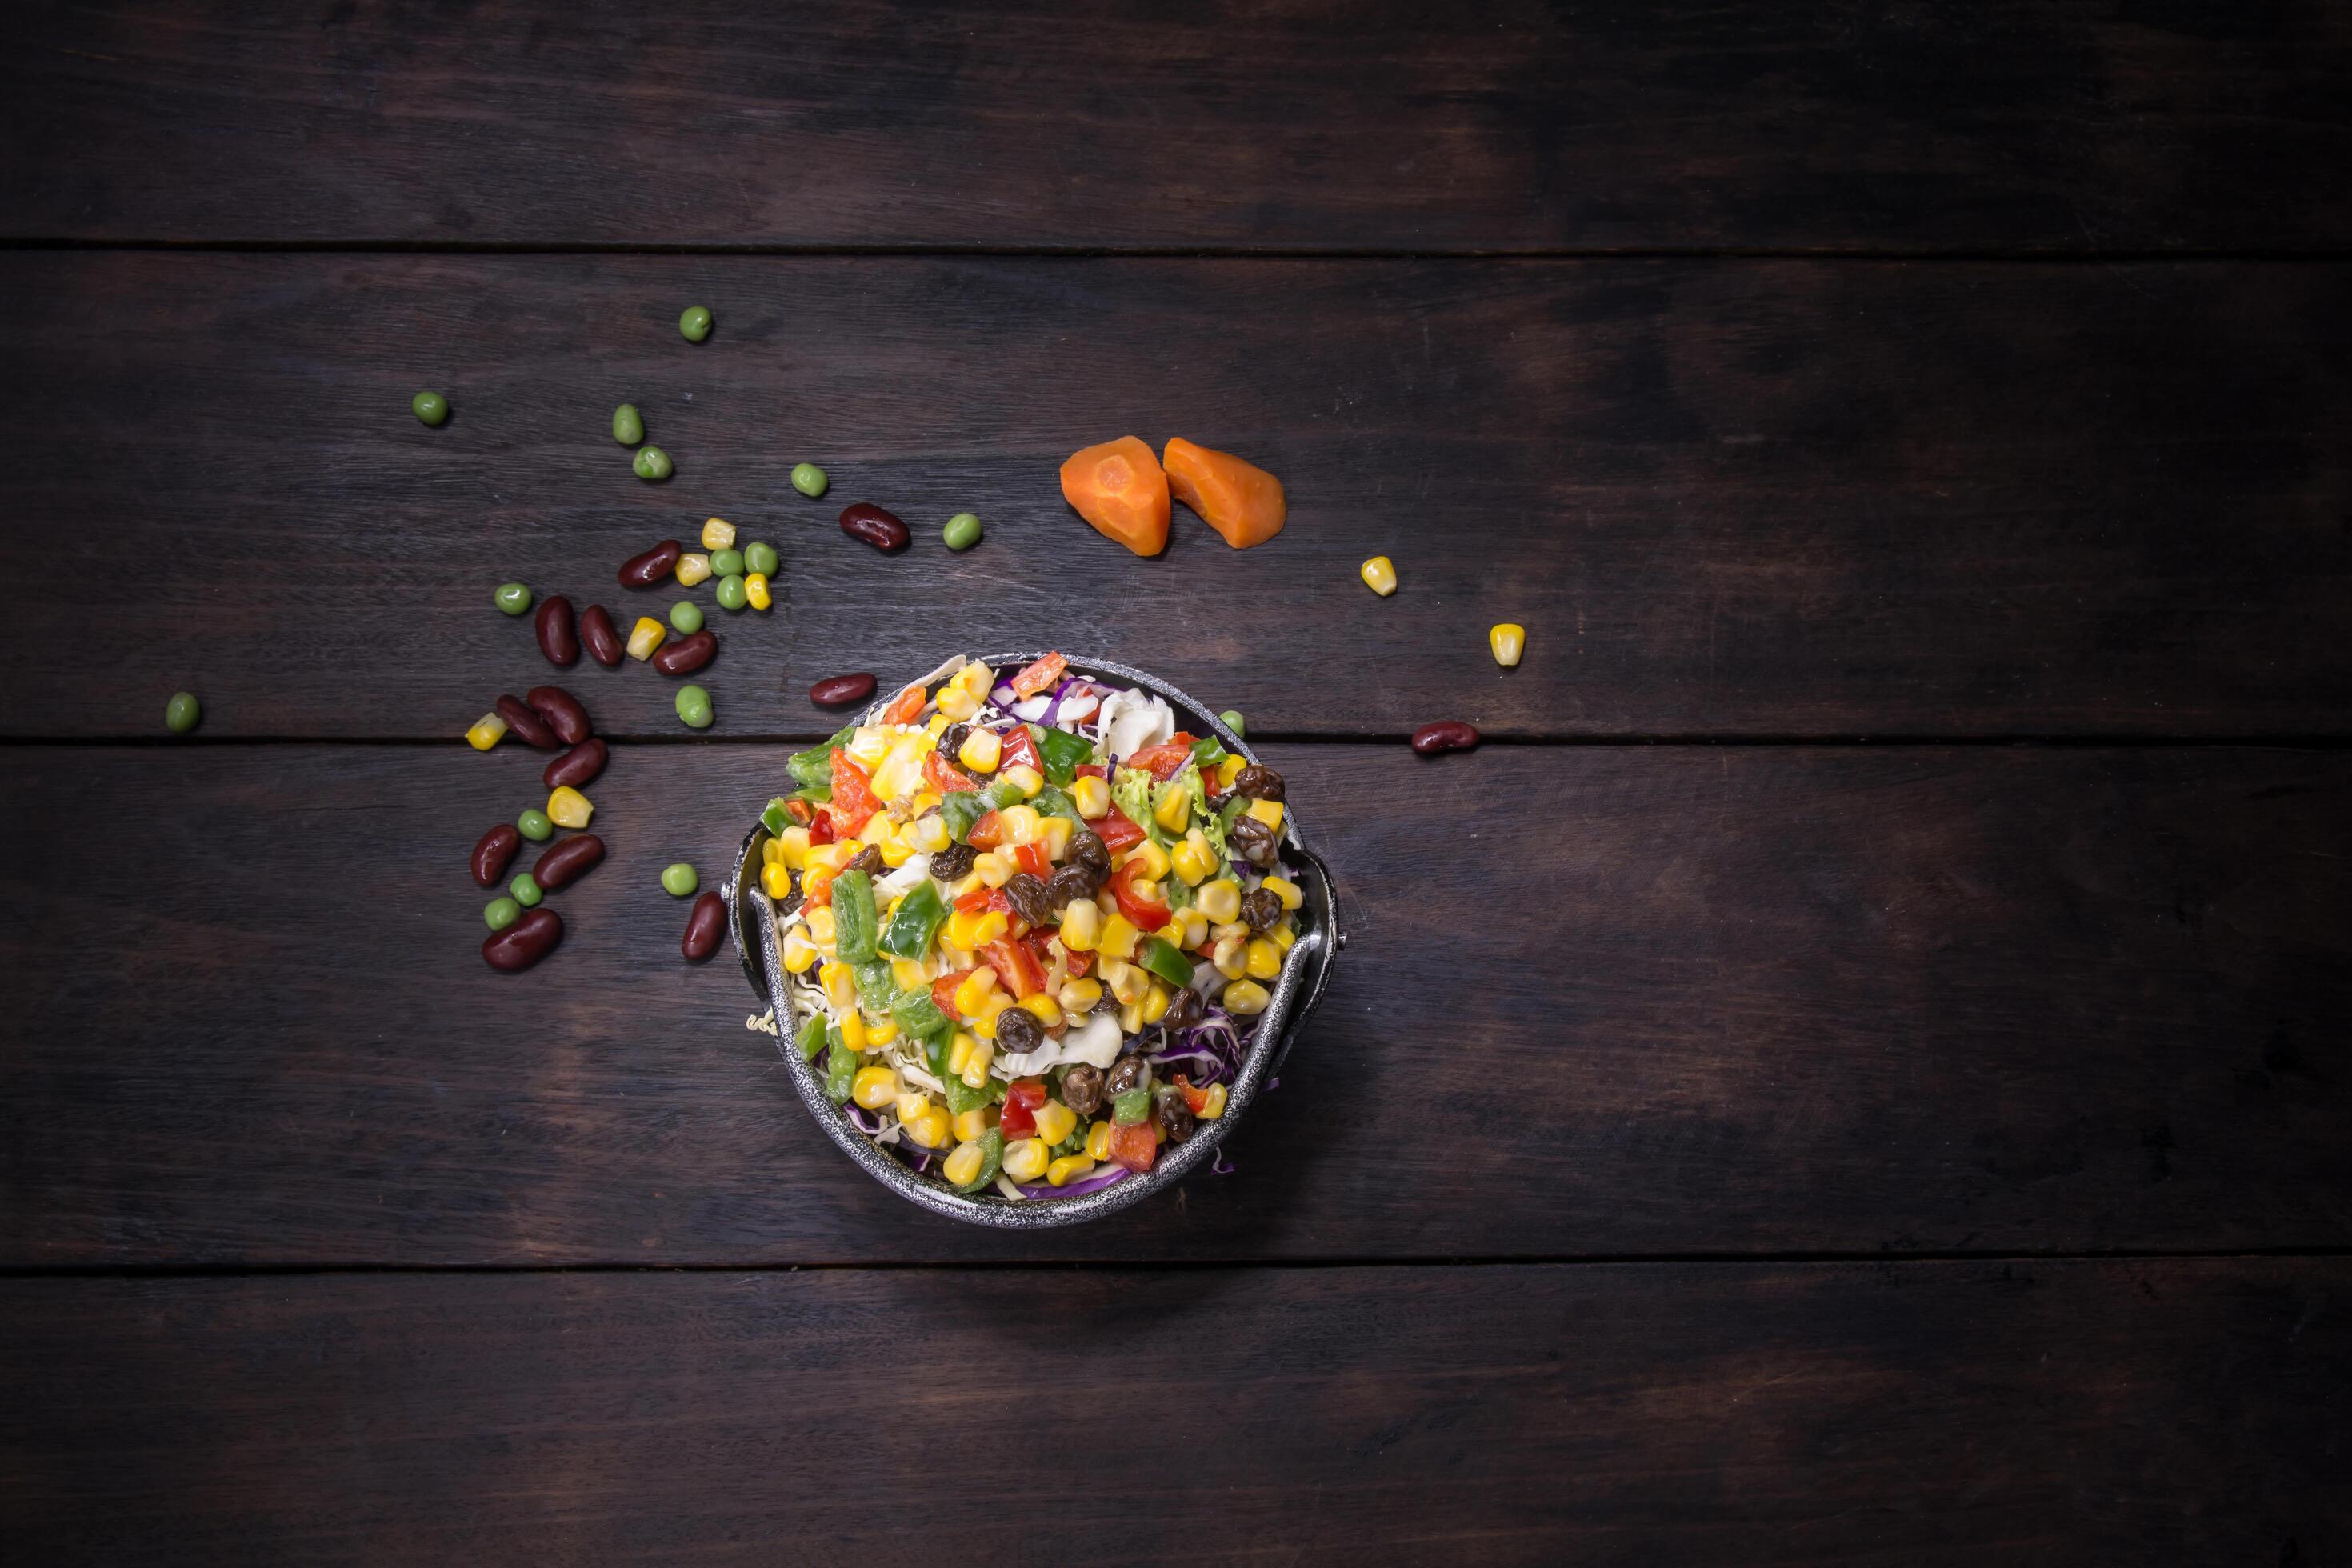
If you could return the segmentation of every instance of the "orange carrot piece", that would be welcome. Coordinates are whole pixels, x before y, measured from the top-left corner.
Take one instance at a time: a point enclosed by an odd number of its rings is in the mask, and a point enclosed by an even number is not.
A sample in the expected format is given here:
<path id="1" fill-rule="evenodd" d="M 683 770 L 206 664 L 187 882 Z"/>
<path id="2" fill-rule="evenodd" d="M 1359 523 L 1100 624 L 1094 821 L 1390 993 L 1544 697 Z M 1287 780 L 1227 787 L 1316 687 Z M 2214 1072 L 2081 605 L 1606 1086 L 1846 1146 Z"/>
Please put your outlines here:
<path id="1" fill-rule="evenodd" d="M 1162 462 L 1173 497 L 1195 511 L 1234 548 L 1245 549 L 1272 538 L 1281 531 L 1286 519 L 1286 500 L 1282 484 L 1275 476 L 1234 456 L 1203 447 L 1182 438 L 1172 438 L 1167 442 Z"/>
<path id="2" fill-rule="evenodd" d="M 1066 461 L 1061 469 L 1062 489 L 1066 500 L 1097 530 L 1143 557 L 1156 554 L 1166 546 L 1171 507 L 1167 478 L 1148 445 L 1132 436 L 1083 448 Z"/>

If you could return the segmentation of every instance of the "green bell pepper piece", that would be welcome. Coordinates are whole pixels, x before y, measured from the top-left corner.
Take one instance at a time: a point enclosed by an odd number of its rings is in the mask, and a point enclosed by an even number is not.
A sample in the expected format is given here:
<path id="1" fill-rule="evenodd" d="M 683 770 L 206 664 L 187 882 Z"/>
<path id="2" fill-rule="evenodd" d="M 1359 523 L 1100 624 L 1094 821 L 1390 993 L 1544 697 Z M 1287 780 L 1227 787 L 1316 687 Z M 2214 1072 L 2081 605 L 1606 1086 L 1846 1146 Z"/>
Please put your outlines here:
<path id="1" fill-rule="evenodd" d="M 859 1054 L 849 1049 L 840 1037 L 838 1026 L 828 1029 L 830 1046 L 824 1088 L 826 1098 L 837 1106 L 849 1100 Z"/>
<path id="2" fill-rule="evenodd" d="M 871 880 L 862 870 L 845 870 L 835 877 L 832 885 L 832 904 L 835 919 L 835 946 L 839 959 L 855 966 L 875 960 L 877 933 L 876 910 Z"/>
<path id="3" fill-rule="evenodd" d="M 1174 944 L 1157 935 L 1145 935 L 1137 948 L 1136 962 L 1150 973 L 1172 986 L 1189 985 L 1192 978 L 1193 965 Z"/>
<path id="4" fill-rule="evenodd" d="M 1025 797 L 1019 787 L 1007 781 L 998 781 L 975 793 L 985 802 L 988 810 L 999 810 L 1021 801 Z"/>
<path id="5" fill-rule="evenodd" d="M 950 910 L 936 882 L 927 879 L 903 898 L 877 942 L 879 951 L 910 959 L 923 959 Z"/>
<path id="6" fill-rule="evenodd" d="M 1084 822 L 1071 796 L 1060 788 L 1049 784 L 1029 802 L 1043 816 L 1062 816 L 1084 826 Z"/>
<path id="7" fill-rule="evenodd" d="M 1082 737 L 1066 731 L 1031 726 L 1046 779 L 1052 784 L 1067 786 L 1075 780 L 1076 767 L 1092 760 L 1095 744 Z"/>
<path id="8" fill-rule="evenodd" d="M 889 1009 L 902 1030 L 910 1037 L 926 1037 L 946 1026 L 951 1031 L 952 1023 L 927 991 L 910 991 L 900 994 Z"/>
<path id="9" fill-rule="evenodd" d="M 986 1131 L 980 1141 L 982 1152 L 982 1164 L 971 1181 L 954 1189 L 962 1193 L 971 1192 L 992 1182 L 1001 1171 L 1003 1142 L 1002 1130 L 992 1128 Z"/>
<path id="10" fill-rule="evenodd" d="M 973 1089 L 964 1083 L 960 1075 L 949 1074 L 942 1078 L 947 1106 L 951 1114 L 959 1116 L 969 1110 L 990 1103 L 992 1097 L 986 1089 Z"/>
<path id="11" fill-rule="evenodd" d="M 812 1016 L 797 1036 L 796 1044 L 805 1060 L 814 1060 L 818 1051 L 824 1048 L 827 1040 L 827 1021 L 822 1014 Z"/>
<path id="12" fill-rule="evenodd" d="M 944 1082 L 953 1079 L 947 1067 L 954 1032 L 952 1023 L 949 1022 L 932 1030 L 909 1037 L 920 1044 L 925 1060 L 933 1074 Z"/>
<path id="13" fill-rule="evenodd" d="M 786 797 L 775 797 L 762 812 L 761 819 L 762 826 L 772 837 L 779 837 L 785 827 L 792 825 L 793 820 L 787 810 Z"/>
<path id="14" fill-rule="evenodd" d="M 953 839 L 960 844 L 966 841 L 973 824 L 991 808 L 979 791 L 961 791 L 946 794 L 939 808 Z"/>
<path id="15" fill-rule="evenodd" d="M 1151 1091 L 1146 1087 L 1139 1087 L 1116 1096 L 1113 1104 L 1113 1119 L 1116 1125 L 1131 1126 L 1146 1121 L 1150 1113 Z"/>
<path id="16" fill-rule="evenodd" d="M 787 758 L 786 770 L 802 786 L 800 798 L 820 801 L 830 801 L 831 753 L 833 748 L 845 746 L 854 734 L 856 725 L 844 728 L 826 742 Z"/>
<path id="17" fill-rule="evenodd" d="M 887 960 L 876 958 L 852 967 L 861 1006 L 866 1011 L 877 1014 L 889 1013 L 901 997 L 890 963 Z"/>

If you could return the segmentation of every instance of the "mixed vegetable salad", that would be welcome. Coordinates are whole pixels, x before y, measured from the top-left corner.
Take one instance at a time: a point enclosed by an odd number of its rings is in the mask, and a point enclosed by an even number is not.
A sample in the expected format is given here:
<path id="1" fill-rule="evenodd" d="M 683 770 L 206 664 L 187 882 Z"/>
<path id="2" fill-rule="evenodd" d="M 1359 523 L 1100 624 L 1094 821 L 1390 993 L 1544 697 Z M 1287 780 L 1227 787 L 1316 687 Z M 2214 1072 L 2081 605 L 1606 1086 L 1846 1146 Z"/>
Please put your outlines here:
<path id="1" fill-rule="evenodd" d="M 780 948 L 802 1017 L 797 1048 L 822 1070 L 827 1095 L 866 1136 L 962 1193 L 994 1190 L 1019 1200 L 1080 1195 L 1151 1169 L 1160 1149 L 1220 1117 L 1297 934 L 1301 888 L 1283 872 L 1284 780 L 1276 773 L 1181 731 L 1163 699 L 1071 675 L 1054 652 L 1014 672 L 958 658 L 786 764 L 796 789 L 767 806 L 761 880 L 780 910 Z"/>

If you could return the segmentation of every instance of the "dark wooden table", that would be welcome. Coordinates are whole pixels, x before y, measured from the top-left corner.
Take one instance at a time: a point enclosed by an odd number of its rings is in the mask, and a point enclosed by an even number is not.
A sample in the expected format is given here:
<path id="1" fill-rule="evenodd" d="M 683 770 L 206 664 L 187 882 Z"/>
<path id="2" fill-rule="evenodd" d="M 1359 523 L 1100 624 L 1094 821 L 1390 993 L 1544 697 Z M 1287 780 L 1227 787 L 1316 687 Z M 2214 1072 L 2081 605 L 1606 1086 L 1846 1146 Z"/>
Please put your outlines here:
<path id="1" fill-rule="evenodd" d="M 2325 4 L 1299 6 L 19 6 L 0 75 L 0 353 L 8 363 L 0 1034 L 0 1546 L 13 1562 L 472 1560 L 2333 1563 L 2352 1544 L 2352 12 Z M 1119 657 L 1244 712 L 1338 870 L 1353 941 L 1328 998 L 1218 1175 L 1092 1228 L 1029 1237 L 953 1227 L 893 1199 L 837 1157 L 793 1097 L 732 963 L 683 966 L 661 864 L 720 868 L 790 743 L 831 728 L 801 694 L 842 667 L 910 675 L 956 648 L 1043 643 Z M 547 678 L 527 629 L 488 605 L 502 578 L 623 607 L 614 563 L 714 513 L 783 551 L 774 612 L 722 623 L 715 730 L 690 735 L 646 668 L 571 673 L 616 754 L 593 793 L 613 858 L 559 899 L 571 935 L 529 975 L 488 973 L 467 847 L 535 795 L 540 758 L 457 739 L 495 694 Z M 1066 512 L 1054 469 L 1075 445 L 1129 431 L 1238 449 L 1289 482 L 1289 530 L 1243 554 L 1183 514 L 1163 559 L 1133 560 Z M 860 497 L 919 521 L 918 549 L 884 561 L 831 526 Z M 639 403 L 677 477 L 641 486 L 604 431 L 619 401 Z M 1435 717 L 1475 720 L 1489 744 L 1431 765 L 1402 742 Z M 1527 662 L 1498 672 L 1485 627 L 1526 623 Z M 929 535 L 968 508 L 990 533 L 961 557 Z M 161 733 L 176 688 L 205 701 L 196 736 Z M 1405 586 L 1377 601 L 1354 569 L 1385 552 Z M 799 458 L 831 469 L 829 505 L 790 491 Z M 406 412 L 421 385 L 456 405 L 438 431 Z M 719 323 L 698 348 L 673 323 L 697 301 Z"/>

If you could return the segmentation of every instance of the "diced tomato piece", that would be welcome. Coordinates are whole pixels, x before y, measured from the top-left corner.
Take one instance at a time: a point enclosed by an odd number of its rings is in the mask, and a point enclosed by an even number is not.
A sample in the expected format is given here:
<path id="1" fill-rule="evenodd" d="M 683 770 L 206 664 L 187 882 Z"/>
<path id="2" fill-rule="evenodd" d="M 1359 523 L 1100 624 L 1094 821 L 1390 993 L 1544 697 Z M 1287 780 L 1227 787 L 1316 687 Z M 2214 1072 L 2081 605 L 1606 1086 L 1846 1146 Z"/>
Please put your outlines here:
<path id="1" fill-rule="evenodd" d="M 792 799 L 786 803 L 786 809 L 794 821 L 803 826 L 811 825 L 815 814 L 810 803 L 800 799 Z"/>
<path id="2" fill-rule="evenodd" d="M 1046 654 L 1017 673 L 1009 683 L 1014 692 L 1021 698 L 1032 697 L 1050 688 L 1059 681 L 1066 668 L 1067 659 L 1057 651 Z"/>
<path id="3" fill-rule="evenodd" d="M 810 825 L 810 841 L 812 847 L 835 842 L 836 836 L 829 811 L 814 811 Z"/>
<path id="4" fill-rule="evenodd" d="M 1108 770 L 1103 764 L 1086 763 L 1077 765 L 1075 770 L 1075 774 L 1080 776 L 1087 776 L 1102 779 L 1108 779 Z"/>
<path id="5" fill-rule="evenodd" d="M 1150 772 L 1156 782 L 1164 782 L 1181 771 L 1191 760 L 1193 738 L 1184 731 L 1177 731 L 1168 742 L 1140 750 L 1131 754 L 1121 763 L 1122 767 L 1145 769 Z"/>
<path id="6" fill-rule="evenodd" d="M 1002 737 L 999 772 L 1017 764 L 1024 765 L 1043 773 L 1042 759 L 1025 725 L 1016 725 Z"/>
<path id="7" fill-rule="evenodd" d="M 837 837 L 854 837 L 882 805 L 870 790 L 870 775 L 837 746 L 831 752 L 831 781 L 832 799 L 829 809 L 834 818 Z"/>
<path id="8" fill-rule="evenodd" d="M 1180 1073 L 1173 1076 L 1171 1083 L 1181 1094 L 1188 1107 L 1196 1116 L 1207 1109 L 1211 1090 L 1206 1086 L 1195 1087 L 1190 1083 L 1186 1075 Z"/>
<path id="9" fill-rule="evenodd" d="M 975 820 L 967 836 L 967 842 L 976 849 L 985 850 L 996 848 L 1001 845 L 1003 828 L 1000 813 L 990 811 Z"/>
<path id="10" fill-rule="evenodd" d="M 1147 1121 L 1129 1126 L 1114 1124 L 1109 1142 L 1109 1153 L 1112 1161 L 1137 1173 L 1148 1173 L 1152 1167 L 1158 1146 L 1150 1121 Z"/>
<path id="11" fill-rule="evenodd" d="M 975 971 L 966 970 L 941 975 L 934 981 L 931 990 L 932 1000 L 942 1012 L 953 1016 L 953 994 L 958 985 Z"/>
<path id="12" fill-rule="evenodd" d="M 1144 830 L 1130 819 L 1119 808 L 1113 806 L 1104 817 L 1090 821 L 1088 825 L 1110 852 L 1117 853 L 1142 841 L 1146 836 Z"/>
<path id="13" fill-rule="evenodd" d="M 801 880 L 803 904 L 809 907 L 828 907 L 831 900 L 831 889 L 835 873 L 827 868 L 803 872 Z"/>
<path id="14" fill-rule="evenodd" d="M 1044 989 L 1045 970 L 1030 949 L 1019 942 L 1001 940 L 988 944 L 983 951 L 990 963 L 997 972 L 1000 984 L 1009 989 L 1016 1001 L 1036 994 Z"/>
<path id="15" fill-rule="evenodd" d="M 1090 952 L 1066 952 L 1066 973 L 1072 978 L 1080 978 L 1089 973 L 1093 966 L 1094 955 Z"/>
<path id="16" fill-rule="evenodd" d="M 1169 922 L 1171 910 L 1155 891 L 1144 890 L 1154 887 L 1140 858 L 1129 860 L 1113 871 L 1109 885 L 1115 900 L 1125 917 L 1143 932 L 1155 932 Z"/>
<path id="17" fill-rule="evenodd" d="M 906 724 L 913 722 L 925 705 L 927 698 L 925 688 L 918 684 L 906 688 L 883 713 L 881 721 L 889 724 Z"/>
<path id="18" fill-rule="evenodd" d="M 937 750 L 925 753 L 922 776 L 931 789 L 943 795 L 950 793 L 976 791 L 979 787 L 975 781 L 957 768 L 949 765 Z"/>
<path id="19" fill-rule="evenodd" d="M 1013 847 L 1013 857 L 1018 868 L 1043 879 L 1052 876 L 1051 861 L 1045 844 L 1033 842 Z"/>
<path id="20" fill-rule="evenodd" d="M 1012 913 L 1012 904 L 1001 889 L 989 889 L 983 886 L 973 889 L 954 900 L 954 908 L 961 912 L 978 913 L 992 910 Z"/>
<path id="21" fill-rule="evenodd" d="M 1004 1139 L 1009 1142 L 1032 1136 L 1035 1131 L 1034 1110 L 1029 1107 L 1008 1098 L 1002 1109 L 999 1124 Z"/>

